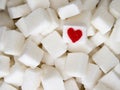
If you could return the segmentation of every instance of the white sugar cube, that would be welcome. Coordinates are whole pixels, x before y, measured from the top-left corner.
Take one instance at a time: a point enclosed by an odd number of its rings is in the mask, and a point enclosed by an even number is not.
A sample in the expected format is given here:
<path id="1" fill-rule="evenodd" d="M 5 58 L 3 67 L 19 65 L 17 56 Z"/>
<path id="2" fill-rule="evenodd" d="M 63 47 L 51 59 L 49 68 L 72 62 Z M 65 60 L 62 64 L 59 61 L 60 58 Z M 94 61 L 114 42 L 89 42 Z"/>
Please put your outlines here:
<path id="1" fill-rule="evenodd" d="M 120 0 L 115 0 L 111 1 L 109 8 L 110 11 L 114 17 L 119 18 L 120 16 L 120 9 L 118 8 L 120 8 L 119 4 Z"/>
<path id="2" fill-rule="evenodd" d="M 43 58 L 42 62 L 48 65 L 54 65 L 55 63 L 56 58 L 52 57 L 49 53 L 45 52 Z"/>
<path id="3" fill-rule="evenodd" d="M 7 0 L 1 0 L 0 3 L 0 10 L 5 10 L 7 2 Z"/>
<path id="4" fill-rule="evenodd" d="M 106 73 L 116 66 L 119 62 L 119 60 L 109 49 L 105 46 L 104 46 L 92 56 L 93 61 L 97 64 L 98 64 L 100 68 L 101 68 L 104 73 Z"/>
<path id="5" fill-rule="evenodd" d="M 3 51 L 4 49 L 4 44 L 5 32 L 7 31 L 7 27 L 0 27 L 0 51 Z"/>
<path id="6" fill-rule="evenodd" d="M 82 52 L 88 54 L 89 53 L 96 47 L 91 40 L 86 40 L 86 43 L 80 44 L 70 44 L 72 43 L 68 44 L 68 51 L 73 52 Z"/>
<path id="7" fill-rule="evenodd" d="M 68 4 L 70 2 L 67 0 L 50 0 L 50 6 L 54 9 L 58 9 L 58 8 Z"/>
<path id="8" fill-rule="evenodd" d="M 10 64 L 10 58 L 6 56 L 0 55 L 0 78 L 3 77 L 4 77 L 9 74 Z"/>
<path id="9" fill-rule="evenodd" d="M 42 43 L 45 48 L 51 56 L 55 57 L 55 58 L 60 56 L 64 54 L 66 52 L 67 48 L 67 46 L 64 42 L 61 37 L 58 33 L 59 32 L 54 31 L 54 32 L 50 34 L 42 40 Z"/>
<path id="10" fill-rule="evenodd" d="M 81 25 L 77 26 L 73 25 L 64 25 L 63 28 L 63 39 L 66 43 L 70 43 L 74 44 L 79 43 L 85 43 L 87 38 L 86 27 L 85 25 Z"/>
<path id="11" fill-rule="evenodd" d="M 101 7 L 97 9 L 93 16 L 92 21 L 92 25 L 97 29 L 103 34 L 104 34 L 111 30 L 111 29 L 113 25 L 115 20 L 113 16 L 103 7 L 101 9 Z M 107 17 L 106 18 L 106 16 L 107 16 Z"/>
<path id="12" fill-rule="evenodd" d="M 108 87 L 112 89 L 113 90 L 120 90 L 119 84 L 120 86 L 120 80 L 118 76 L 113 72 L 112 71 L 102 77 L 100 80 L 100 82 L 101 82 L 107 86 Z"/>
<path id="13" fill-rule="evenodd" d="M 97 32 L 94 36 L 90 38 L 91 41 L 97 46 L 98 46 L 105 42 L 106 41 L 106 37 L 99 32 Z"/>
<path id="14" fill-rule="evenodd" d="M 19 90 L 17 89 L 11 85 L 8 84 L 4 82 L 1 86 L 0 89 L 1 90 Z"/>
<path id="15" fill-rule="evenodd" d="M 45 66 L 42 66 L 43 71 L 42 78 L 42 83 L 44 90 L 65 90 L 64 83 L 62 78 L 58 71 L 54 68 L 49 66 L 43 65 Z"/>
<path id="16" fill-rule="evenodd" d="M 91 25 L 91 21 L 92 13 L 90 11 L 86 10 L 85 11 L 81 11 L 83 12 L 75 16 L 69 18 L 65 20 L 64 19 L 64 24 L 67 25 L 75 25 L 79 26 L 80 25 L 85 25 L 88 29 Z"/>
<path id="17" fill-rule="evenodd" d="M 19 18 L 25 16 L 31 12 L 31 11 L 28 5 L 27 4 L 23 4 L 18 6 L 13 7 L 9 7 L 8 10 L 9 14 L 12 19 Z"/>
<path id="18" fill-rule="evenodd" d="M 99 0 L 85 0 L 83 4 L 84 10 L 91 10 L 95 9 L 97 4 L 98 4 Z"/>
<path id="19" fill-rule="evenodd" d="M 36 89 L 40 86 L 41 78 L 41 69 L 40 68 L 36 68 L 34 69 L 28 68 L 25 72 L 25 74 L 23 78 L 22 89 L 23 90 L 38 90 Z"/>
<path id="20" fill-rule="evenodd" d="M 70 78 L 72 79 L 67 79 L 69 80 L 65 81 L 65 90 L 79 90 L 79 88 L 75 80 L 76 79 Z"/>
<path id="21" fill-rule="evenodd" d="M 120 38 L 119 40 L 120 36 L 119 37 L 120 33 L 120 30 L 119 32 L 120 26 L 120 19 L 117 19 L 116 23 L 115 23 L 114 27 L 110 36 L 110 39 L 116 42 L 120 42 Z"/>
<path id="22" fill-rule="evenodd" d="M 29 40 L 27 41 L 26 42 L 24 46 L 23 52 L 21 54 L 18 58 L 18 60 L 27 66 L 31 66 L 29 67 L 34 68 L 36 67 L 40 64 L 43 57 L 43 53 L 44 53 L 42 49 L 38 47 L 35 43 Z"/>
<path id="23" fill-rule="evenodd" d="M 82 83 L 84 84 L 85 88 L 90 89 L 90 90 L 95 86 L 97 82 L 100 78 L 102 76 L 102 72 L 98 66 L 94 64 L 91 64 L 89 63 L 88 69 L 86 74 L 85 77 L 82 78 Z"/>
<path id="24" fill-rule="evenodd" d="M 70 53 L 67 55 L 67 59 L 65 65 L 65 69 L 68 75 L 70 75 L 74 77 L 83 77 L 85 74 L 87 70 L 88 62 L 88 55 L 83 53 Z"/>
<path id="25" fill-rule="evenodd" d="M 37 35 L 33 35 L 29 36 L 29 39 L 36 43 L 38 45 L 39 45 L 44 37 L 44 36 L 40 34 L 35 34 Z"/>
<path id="26" fill-rule="evenodd" d="M 66 80 L 72 77 L 68 75 L 65 70 L 65 65 L 67 57 L 66 56 L 62 56 L 64 57 L 61 57 L 55 60 L 55 66 L 58 71 L 59 71 L 63 79 L 64 80 Z"/>
<path id="27" fill-rule="evenodd" d="M 109 5 L 111 1 L 112 0 L 101 0 L 98 5 L 97 7 L 100 9 L 101 8 L 105 8 L 103 9 L 107 10 L 109 9 Z"/>
<path id="28" fill-rule="evenodd" d="M 25 0 L 7 0 L 7 7 L 13 7 L 18 6 L 25 3 Z"/>
<path id="29" fill-rule="evenodd" d="M 27 16 L 23 18 L 22 18 L 16 22 L 16 24 L 20 31 L 27 37 L 27 36 L 36 34 L 40 33 L 44 31 L 45 33 L 45 31 L 43 30 L 48 29 L 49 26 L 51 22 L 50 17 L 48 14 L 48 12 L 44 9 L 40 8 L 35 10 Z"/>
<path id="30" fill-rule="evenodd" d="M 94 90 L 112 90 L 112 89 L 103 84 L 104 83 L 99 82 L 93 89 Z"/>
<path id="31" fill-rule="evenodd" d="M 20 55 L 20 54 L 22 50 L 20 49 L 22 49 L 24 44 L 25 38 L 23 34 L 17 31 L 13 30 L 10 30 L 5 32 L 4 45 L 4 53 L 12 55 L 16 55 L 14 56 L 19 55 Z"/>
<path id="32" fill-rule="evenodd" d="M 23 82 L 23 76 L 26 69 L 26 67 L 20 63 L 18 62 L 16 62 L 15 65 L 13 65 L 10 69 L 10 71 L 9 76 L 8 74 L 5 78 L 4 76 L 4 81 L 15 86 L 21 86 Z"/>
<path id="33" fill-rule="evenodd" d="M 115 73 L 119 76 L 120 76 L 120 64 L 119 64 L 113 69 Z"/>
<path id="34" fill-rule="evenodd" d="M 91 27 L 88 27 L 87 32 L 87 36 L 94 36 L 96 32 L 96 30 L 93 26 L 89 26 Z"/>
<path id="35" fill-rule="evenodd" d="M 104 45 L 106 45 L 116 54 L 120 54 L 120 42 L 115 42 L 115 40 L 112 40 L 108 38 L 104 43 L 106 44 Z"/>
<path id="36" fill-rule="evenodd" d="M 34 10 L 40 8 L 49 8 L 50 4 L 49 0 L 43 0 L 45 1 L 41 0 L 26 0 L 27 3 L 31 9 L 32 10 Z"/>
<path id="37" fill-rule="evenodd" d="M 66 5 L 59 8 L 58 9 L 57 11 L 61 19 L 63 20 L 70 17 L 77 15 L 81 12 L 82 6 L 82 4 L 80 0 L 76 0 L 74 1 L 73 1 L 70 3 Z"/>
<path id="38" fill-rule="evenodd" d="M 7 12 L 0 12 L 0 26 L 5 26 L 12 29 L 15 28 L 14 22 L 10 17 Z"/>
<path id="39" fill-rule="evenodd" d="M 59 20 L 57 14 L 54 9 L 50 8 L 47 8 L 47 10 L 51 20 L 51 25 L 45 30 L 40 34 L 45 35 L 46 35 L 54 31 L 59 25 Z"/>

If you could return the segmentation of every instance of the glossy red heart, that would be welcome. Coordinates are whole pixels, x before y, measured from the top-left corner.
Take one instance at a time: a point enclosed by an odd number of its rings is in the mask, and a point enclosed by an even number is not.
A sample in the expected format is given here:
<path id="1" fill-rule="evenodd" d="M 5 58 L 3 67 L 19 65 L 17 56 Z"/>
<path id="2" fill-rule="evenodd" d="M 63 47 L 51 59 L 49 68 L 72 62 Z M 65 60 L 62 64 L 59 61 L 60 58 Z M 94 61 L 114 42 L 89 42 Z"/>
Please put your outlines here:
<path id="1" fill-rule="evenodd" d="M 79 40 L 82 36 L 83 35 L 81 30 L 80 29 L 74 30 L 73 28 L 69 28 L 67 32 L 68 35 L 72 42 L 74 43 Z"/>

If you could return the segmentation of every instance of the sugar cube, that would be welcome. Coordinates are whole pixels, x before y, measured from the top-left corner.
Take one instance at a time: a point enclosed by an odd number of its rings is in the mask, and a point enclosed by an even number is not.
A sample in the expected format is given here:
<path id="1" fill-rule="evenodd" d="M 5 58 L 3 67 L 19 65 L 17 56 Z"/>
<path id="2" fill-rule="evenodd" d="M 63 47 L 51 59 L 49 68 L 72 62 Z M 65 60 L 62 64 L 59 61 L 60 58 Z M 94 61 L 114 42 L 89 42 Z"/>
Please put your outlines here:
<path id="1" fill-rule="evenodd" d="M 45 31 L 41 32 L 42 35 L 46 35 L 54 31 L 59 25 L 59 20 L 57 14 L 54 9 L 50 8 L 47 8 L 47 11 L 49 15 L 51 20 L 51 24 Z"/>
<path id="2" fill-rule="evenodd" d="M 57 70 L 58 70 L 61 75 L 63 79 L 64 80 L 66 80 L 72 77 L 68 75 L 65 70 L 65 65 L 67 57 L 65 56 L 63 56 L 55 60 L 55 66 Z"/>
<path id="3" fill-rule="evenodd" d="M 96 32 L 96 30 L 93 26 L 89 26 L 87 30 L 87 36 L 89 37 L 90 36 L 94 36 Z"/>
<path id="4" fill-rule="evenodd" d="M 86 30 L 86 26 L 84 25 L 74 26 L 76 25 L 64 25 L 63 28 L 63 40 L 67 43 L 74 43 L 72 44 L 81 43 L 85 43 L 87 38 Z"/>
<path id="5" fill-rule="evenodd" d="M 59 32 L 55 31 L 51 33 L 42 40 L 42 44 L 51 56 L 56 57 L 54 58 L 59 57 L 65 53 L 67 49 L 67 46 L 64 42 L 61 37 L 58 33 Z M 52 41 L 52 42 L 51 43 L 51 41 Z"/>
<path id="6" fill-rule="evenodd" d="M 75 80 L 75 79 L 72 78 L 65 81 L 65 90 L 79 90 L 79 88 Z"/>
<path id="7" fill-rule="evenodd" d="M 98 4 L 99 0 L 85 0 L 83 4 L 84 10 L 91 10 L 95 9 L 97 4 Z"/>
<path id="8" fill-rule="evenodd" d="M 102 77 L 100 80 L 100 82 L 101 82 L 107 86 L 108 87 L 112 89 L 113 90 L 119 90 L 120 89 L 119 84 L 120 86 L 120 80 L 118 76 L 112 71 Z"/>
<path id="9" fill-rule="evenodd" d="M 24 46 L 24 48 L 20 56 L 18 56 L 18 59 L 19 61 L 27 66 L 32 67 L 30 68 L 35 68 L 36 67 L 40 64 L 43 57 L 44 51 L 40 48 L 33 42 L 31 40 L 27 40 Z"/>
<path id="10" fill-rule="evenodd" d="M 94 36 L 90 38 L 91 41 L 97 46 L 98 46 L 105 42 L 106 41 L 106 37 L 99 32 L 97 32 Z"/>
<path id="11" fill-rule="evenodd" d="M 102 76 L 102 72 L 98 66 L 94 64 L 89 63 L 88 68 L 86 75 L 82 78 L 82 83 L 84 84 L 85 88 L 90 89 L 91 89 L 95 86 L 97 82 L 100 78 Z"/>
<path id="12" fill-rule="evenodd" d="M 40 68 L 36 68 L 34 69 L 28 68 L 25 72 L 23 79 L 23 82 L 21 88 L 22 86 L 22 90 L 38 90 L 36 89 L 40 86 L 41 78 L 41 69 Z"/>
<path id="13" fill-rule="evenodd" d="M 83 77 L 85 74 L 87 70 L 88 62 L 88 55 L 83 53 L 68 53 L 67 58 L 65 65 L 65 70 L 67 73 L 69 75 L 73 77 Z"/>
<path id="14" fill-rule="evenodd" d="M 3 51 L 4 49 L 4 43 L 5 33 L 7 29 L 7 27 L 0 27 L 0 51 Z"/>
<path id="15" fill-rule="evenodd" d="M 30 35 L 32 35 L 37 34 L 43 32 L 46 28 L 47 30 L 51 22 L 50 20 L 50 16 L 49 16 L 47 11 L 45 9 L 39 8 L 35 10 L 27 16 L 23 18 L 22 18 L 16 22 L 16 25 L 23 34 L 27 37 Z"/>
<path id="16" fill-rule="evenodd" d="M 82 25 L 86 26 L 86 29 L 90 27 L 91 26 L 91 22 L 92 14 L 90 11 L 86 10 L 87 11 L 81 11 L 83 12 L 75 16 L 69 18 L 65 20 L 64 19 L 63 26 L 64 24 L 67 25 L 78 25 L 76 26 Z"/>
<path id="17" fill-rule="evenodd" d="M 4 77 L 4 81 L 12 85 L 17 86 L 21 86 L 23 82 L 23 78 L 26 68 L 24 65 L 18 62 L 14 62 L 16 63 L 10 68 L 10 73 L 6 76 Z"/>
<path id="18" fill-rule="evenodd" d="M 53 67 L 45 65 L 42 66 L 43 71 L 42 78 L 42 83 L 44 90 L 65 90 L 65 88 L 62 77 L 61 76 L 57 70 Z"/>
<path id="19" fill-rule="evenodd" d="M 98 5 L 97 7 L 99 7 L 97 9 L 103 8 L 108 11 L 109 7 L 109 5 L 111 2 L 111 0 L 101 0 Z"/>
<path id="20" fill-rule="evenodd" d="M 119 32 L 120 26 L 120 19 L 117 19 L 113 29 L 111 35 L 110 34 L 110 39 L 116 42 L 120 42 L 119 38 L 120 38 L 119 34 L 120 36 L 120 30 Z"/>
<path id="21" fill-rule="evenodd" d="M 1 90 L 17 90 L 17 88 L 13 87 L 13 86 L 8 84 L 4 82 L 1 86 L 0 89 Z"/>
<path id="22" fill-rule="evenodd" d="M 119 64 L 113 69 L 115 73 L 119 76 L 120 76 L 120 64 Z"/>
<path id="23" fill-rule="evenodd" d="M 26 0 L 27 3 L 33 12 L 35 9 L 42 8 L 49 8 L 50 4 L 49 0 L 43 0 L 45 1 L 41 0 L 36 0 L 38 1 L 32 0 Z"/>
<path id="24" fill-rule="evenodd" d="M 111 29 L 113 25 L 115 20 L 113 16 L 103 7 L 101 7 L 97 9 L 93 16 L 92 21 L 91 21 L 93 26 L 97 29 L 98 29 L 99 32 L 103 34 L 104 34 L 111 30 Z M 106 18 L 106 16 L 107 16 L 107 17 Z M 98 22 L 99 22 L 99 23 L 98 24 Z"/>
<path id="25" fill-rule="evenodd" d="M 4 51 L 3 49 L 4 53 L 11 55 L 16 55 L 14 56 L 20 55 L 22 50 L 20 49 L 22 49 L 24 44 L 25 38 L 23 34 L 17 31 L 13 30 L 10 30 L 5 32 L 4 43 Z"/>
<path id="26" fill-rule="evenodd" d="M 0 10 L 5 10 L 7 2 L 7 0 L 1 0 L 0 3 L 1 1 L 0 6 Z"/>
<path id="27" fill-rule="evenodd" d="M 9 74 L 10 64 L 10 58 L 8 56 L 0 55 L 0 78 L 3 77 L 7 76 Z"/>
<path id="28" fill-rule="evenodd" d="M 109 8 L 110 11 L 114 17 L 119 18 L 120 16 L 120 8 L 119 10 L 120 7 L 118 2 L 120 2 L 120 0 L 114 0 L 112 1 L 111 2 Z"/>
<path id="29" fill-rule="evenodd" d="M 70 44 L 72 43 L 68 44 L 68 51 L 73 52 L 82 52 L 87 54 L 91 52 L 96 46 L 93 44 L 91 40 L 87 39 L 86 42 L 87 43 L 83 43 L 79 44 L 80 43 L 76 44 Z"/>
<path id="30" fill-rule="evenodd" d="M 70 2 L 67 0 L 50 0 L 50 7 L 54 8 L 52 9 L 57 9 L 63 6 L 68 4 Z"/>
<path id="31" fill-rule="evenodd" d="M 115 40 L 112 40 L 109 38 L 103 43 L 110 48 L 115 54 L 120 54 L 120 42 L 116 42 Z"/>
<path id="32" fill-rule="evenodd" d="M 42 43 L 41 42 L 44 37 L 44 36 L 40 34 L 35 34 L 37 35 L 30 35 L 29 38 L 31 40 L 38 45 Z"/>
<path id="33" fill-rule="evenodd" d="M 94 90 L 112 90 L 112 89 L 103 84 L 104 83 L 99 82 L 93 89 Z"/>
<path id="34" fill-rule="evenodd" d="M 119 60 L 109 49 L 105 46 L 104 46 L 92 56 L 93 61 L 97 64 L 98 64 L 98 65 L 102 70 L 105 74 L 106 73 L 116 66 L 119 62 Z"/>
<path id="35" fill-rule="evenodd" d="M 23 0 L 7 0 L 7 7 L 13 7 L 18 6 L 25 3 L 25 1 Z"/>
<path id="36" fill-rule="evenodd" d="M 0 12 L 0 26 L 5 26 L 12 29 L 15 28 L 14 22 L 10 17 L 7 12 Z"/>
<path id="37" fill-rule="evenodd" d="M 13 7 L 9 7 L 8 10 L 10 17 L 14 19 L 17 18 L 19 18 L 25 16 L 31 12 L 31 11 L 28 5 L 26 4 L 22 4 L 24 5 L 21 5 Z"/>
<path id="38" fill-rule="evenodd" d="M 42 62 L 48 65 L 55 65 L 55 60 L 57 59 L 53 57 L 47 52 L 45 52 L 43 58 Z"/>
<path id="39" fill-rule="evenodd" d="M 59 8 L 58 9 L 57 11 L 61 19 L 63 20 L 70 17 L 77 15 L 81 12 L 82 7 L 80 6 L 82 5 L 80 0 L 76 0 L 66 5 Z"/>

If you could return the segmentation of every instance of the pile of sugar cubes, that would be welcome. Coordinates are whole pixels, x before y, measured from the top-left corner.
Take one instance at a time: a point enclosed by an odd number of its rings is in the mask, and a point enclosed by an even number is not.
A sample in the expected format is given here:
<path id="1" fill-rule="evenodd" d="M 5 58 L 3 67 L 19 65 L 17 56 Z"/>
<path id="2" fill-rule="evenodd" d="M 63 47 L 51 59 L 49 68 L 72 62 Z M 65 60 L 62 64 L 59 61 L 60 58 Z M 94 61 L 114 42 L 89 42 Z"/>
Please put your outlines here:
<path id="1" fill-rule="evenodd" d="M 0 90 L 120 90 L 120 28 L 120 0 L 0 0 Z"/>

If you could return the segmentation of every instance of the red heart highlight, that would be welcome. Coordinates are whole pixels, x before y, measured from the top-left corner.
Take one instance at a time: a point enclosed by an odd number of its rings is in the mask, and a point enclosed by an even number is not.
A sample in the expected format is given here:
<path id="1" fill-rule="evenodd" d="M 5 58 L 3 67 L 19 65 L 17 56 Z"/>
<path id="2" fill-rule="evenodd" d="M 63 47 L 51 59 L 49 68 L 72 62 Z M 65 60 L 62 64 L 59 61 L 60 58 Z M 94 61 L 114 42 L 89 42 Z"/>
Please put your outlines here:
<path id="1" fill-rule="evenodd" d="M 73 28 L 69 28 L 67 32 L 67 33 L 69 37 L 72 41 L 74 43 L 79 40 L 82 36 L 83 35 L 81 30 L 80 29 L 74 30 Z"/>

